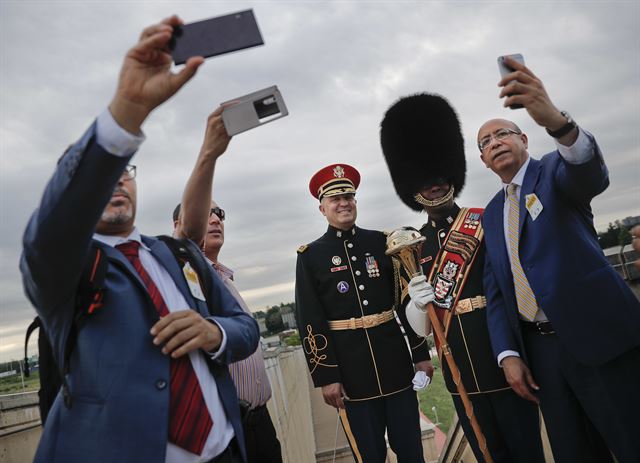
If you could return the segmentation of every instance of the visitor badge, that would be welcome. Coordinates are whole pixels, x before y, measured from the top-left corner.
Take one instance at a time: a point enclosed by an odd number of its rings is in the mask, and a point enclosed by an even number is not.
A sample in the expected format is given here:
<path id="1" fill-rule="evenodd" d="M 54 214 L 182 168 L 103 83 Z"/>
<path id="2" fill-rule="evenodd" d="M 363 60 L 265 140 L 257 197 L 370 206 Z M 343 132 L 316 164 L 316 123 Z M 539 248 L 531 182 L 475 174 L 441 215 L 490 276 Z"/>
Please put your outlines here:
<path id="1" fill-rule="evenodd" d="M 201 288 L 197 274 L 191 266 L 188 261 L 183 267 L 183 273 L 188 284 L 191 293 L 193 297 L 202 301 L 207 302 Z"/>
<path id="2" fill-rule="evenodd" d="M 532 219 L 534 222 L 543 209 L 543 206 L 535 193 L 533 193 L 526 195 L 525 200 L 526 207 L 530 214 Z"/>

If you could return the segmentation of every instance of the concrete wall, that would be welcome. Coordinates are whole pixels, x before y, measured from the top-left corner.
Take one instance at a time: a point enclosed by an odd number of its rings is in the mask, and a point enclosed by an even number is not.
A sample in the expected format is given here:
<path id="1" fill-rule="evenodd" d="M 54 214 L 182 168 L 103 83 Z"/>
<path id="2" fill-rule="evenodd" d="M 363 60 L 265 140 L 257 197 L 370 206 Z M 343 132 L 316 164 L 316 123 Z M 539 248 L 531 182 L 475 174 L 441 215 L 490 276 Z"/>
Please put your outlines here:
<path id="1" fill-rule="evenodd" d="M 325 404 L 320 389 L 313 387 L 302 349 L 298 347 L 282 349 L 264 354 L 268 373 L 274 394 L 268 404 L 283 450 L 284 463 L 323 463 L 327 462 L 350 463 L 354 461 L 348 442 L 335 410 Z M 434 425 L 424 420 L 421 424 L 424 454 L 427 462 L 435 462 L 438 456 L 434 438 Z M 391 463 L 397 462 L 395 456 L 390 449 L 387 461 Z"/>
<path id="2" fill-rule="evenodd" d="M 28 393 L 14 394 L 3 396 L 0 400 L 0 463 L 27 463 L 32 461 L 40 438 L 41 432 L 40 418 L 37 393 Z"/>

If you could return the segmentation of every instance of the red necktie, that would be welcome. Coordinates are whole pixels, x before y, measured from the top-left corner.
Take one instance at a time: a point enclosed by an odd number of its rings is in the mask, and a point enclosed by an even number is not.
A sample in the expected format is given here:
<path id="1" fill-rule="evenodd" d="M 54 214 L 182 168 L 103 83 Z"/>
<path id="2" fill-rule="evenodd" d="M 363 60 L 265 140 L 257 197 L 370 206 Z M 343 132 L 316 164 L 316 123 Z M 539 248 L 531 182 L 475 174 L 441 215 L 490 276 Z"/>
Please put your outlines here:
<path id="1" fill-rule="evenodd" d="M 188 355 L 175 359 L 171 357 L 170 369 L 169 441 L 195 454 L 200 455 L 212 427 L 213 422 L 208 410 L 198 381 Z M 142 265 L 139 256 L 140 243 L 136 241 L 129 241 L 116 247 L 132 264 L 143 281 L 158 313 L 162 317 L 170 313 L 157 287 Z"/>

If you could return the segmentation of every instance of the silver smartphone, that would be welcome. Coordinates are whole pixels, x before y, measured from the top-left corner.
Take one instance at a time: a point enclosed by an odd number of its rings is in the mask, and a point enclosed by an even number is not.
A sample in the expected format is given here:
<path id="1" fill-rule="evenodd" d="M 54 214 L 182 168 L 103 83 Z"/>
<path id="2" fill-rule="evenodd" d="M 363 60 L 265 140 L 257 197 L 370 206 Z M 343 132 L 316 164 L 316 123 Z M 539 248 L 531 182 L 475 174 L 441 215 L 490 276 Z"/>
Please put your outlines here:
<path id="1" fill-rule="evenodd" d="M 222 113 L 222 118 L 228 135 L 232 136 L 288 115 L 288 111 L 281 94 L 277 86 L 272 86 L 229 101 L 225 103 L 235 102 L 237 103 L 224 109 Z"/>
<path id="2" fill-rule="evenodd" d="M 522 54 L 513 54 L 509 55 L 505 55 L 499 56 L 497 60 L 500 73 L 501 77 L 503 78 L 514 71 L 514 69 L 506 65 L 504 61 L 505 58 L 508 57 L 524 65 L 524 59 Z M 511 109 L 517 109 L 525 107 L 520 104 L 515 104 L 508 107 Z M 510 94 L 506 96 L 511 96 Z"/>

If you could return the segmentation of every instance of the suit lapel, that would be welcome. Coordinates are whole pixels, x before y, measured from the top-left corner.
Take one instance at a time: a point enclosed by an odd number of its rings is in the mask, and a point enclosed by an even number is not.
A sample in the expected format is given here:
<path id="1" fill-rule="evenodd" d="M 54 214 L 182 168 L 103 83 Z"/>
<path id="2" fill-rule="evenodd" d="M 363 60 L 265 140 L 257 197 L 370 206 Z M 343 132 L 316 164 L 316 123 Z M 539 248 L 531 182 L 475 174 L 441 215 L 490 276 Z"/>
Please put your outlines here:
<path id="1" fill-rule="evenodd" d="M 541 164 L 538 160 L 531 158 L 525 173 L 523 184 L 520 192 L 519 203 L 519 236 L 521 236 L 528 211 L 526 208 L 526 196 L 533 193 L 539 177 L 541 169 Z"/>
<path id="2" fill-rule="evenodd" d="M 107 245 L 99 247 L 105 252 L 105 254 L 110 261 L 116 263 L 124 270 L 130 275 L 145 292 L 147 291 L 145 284 L 136 270 L 127 258 L 119 251 L 114 247 Z"/>
<path id="3" fill-rule="evenodd" d="M 489 219 L 486 228 L 496 233 L 496 238 L 495 242 L 498 249 L 500 267 L 505 269 L 510 268 L 510 264 L 506 248 L 506 241 L 504 233 L 504 208 L 505 194 L 503 188 L 494 199 L 487 207 L 487 211 L 491 210 L 490 214 L 485 213 L 484 217 Z"/>

